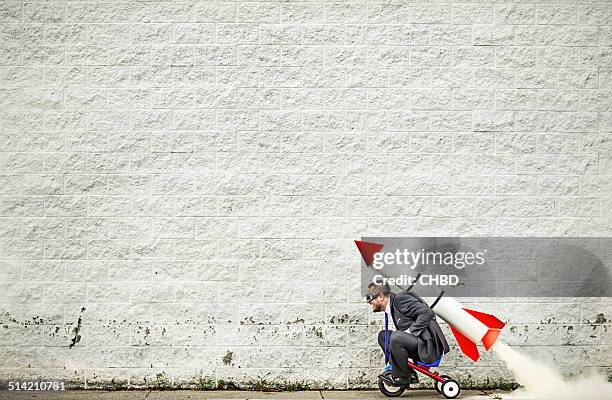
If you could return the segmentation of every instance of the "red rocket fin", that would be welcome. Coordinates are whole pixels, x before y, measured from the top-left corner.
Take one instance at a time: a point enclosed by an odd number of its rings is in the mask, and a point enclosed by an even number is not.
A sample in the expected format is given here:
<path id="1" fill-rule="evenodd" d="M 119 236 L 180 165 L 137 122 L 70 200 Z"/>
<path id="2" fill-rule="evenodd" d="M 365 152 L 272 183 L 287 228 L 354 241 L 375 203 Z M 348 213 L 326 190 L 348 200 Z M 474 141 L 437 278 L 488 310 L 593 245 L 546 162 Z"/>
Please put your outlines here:
<path id="1" fill-rule="evenodd" d="M 479 353 L 477 347 L 475 343 L 465 336 L 451 325 L 449 325 L 453 334 L 454 335 L 461 350 L 464 354 L 474 362 L 478 361 L 479 357 Z"/>
<path id="2" fill-rule="evenodd" d="M 492 315 L 464 308 L 464 310 L 473 316 L 489 328 L 490 328 L 483 338 L 482 337 L 482 342 L 486 350 L 489 350 L 493 345 L 497 339 L 505 325 L 505 323 L 500 320 L 496 317 Z"/>
<path id="3" fill-rule="evenodd" d="M 500 320 L 496 317 L 492 315 L 485 313 L 464 308 L 464 310 L 483 323 L 488 327 L 494 329 L 504 329 L 505 323 Z"/>
<path id="4" fill-rule="evenodd" d="M 482 342 L 486 350 L 489 350 L 493 345 L 499 336 L 501 332 L 501 330 L 495 329 L 489 329 L 488 331 L 482 339 Z"/>

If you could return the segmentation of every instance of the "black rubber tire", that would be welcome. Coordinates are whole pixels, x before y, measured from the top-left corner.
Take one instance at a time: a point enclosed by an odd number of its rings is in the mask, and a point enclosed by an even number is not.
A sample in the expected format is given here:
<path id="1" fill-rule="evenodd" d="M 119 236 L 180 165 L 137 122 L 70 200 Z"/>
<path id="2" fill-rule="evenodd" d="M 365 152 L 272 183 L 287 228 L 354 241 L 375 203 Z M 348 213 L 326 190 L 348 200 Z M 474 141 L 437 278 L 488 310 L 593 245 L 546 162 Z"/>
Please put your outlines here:
<path id="1" fill-rule="evenodd" d="M 441 393 L 445 398 L 449 399 L 453 399 L 459 396 L 461 390 L 458 382 L 452 379 L 449 379 L 444 382 L 441 386 Z"/>
<path id="2" fill-rule="evenodd" d="M 409 387 L 405 386 L 401 386 L 396 387 L 389 385 L 384 381 L 382 377 L 378 377 L 378 383 L 379 389 L 384 396 L 389 397 L 397 397 L 401 395 Z M 386 371 L 381 375 L 391 375 L 391 371 Z"/>
<path id="3" fill-rule="evenodd" d="M 434 389 L 438 392 L 436 393 L 442 394 L 441 389 L 441 387 L 442 383 L 438 381 L 434 380 Z M 440 375 L 440 377 L 445 379 L 446 380 L 452 379 L 450 376 L 446 375 Z"/>

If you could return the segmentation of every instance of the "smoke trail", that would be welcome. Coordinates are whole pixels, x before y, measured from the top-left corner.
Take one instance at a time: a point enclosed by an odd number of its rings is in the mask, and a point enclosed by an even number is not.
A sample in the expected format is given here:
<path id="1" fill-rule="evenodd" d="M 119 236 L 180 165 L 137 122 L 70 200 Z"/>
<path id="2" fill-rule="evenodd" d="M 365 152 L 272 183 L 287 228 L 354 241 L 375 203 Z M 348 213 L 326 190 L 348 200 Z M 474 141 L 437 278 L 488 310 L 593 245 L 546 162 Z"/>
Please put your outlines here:
<path id="1" fill-rule="evenodd" d="M 598 400 L 612 400 L 612 383 L 607 382 L 602 375 L 583 376 L 572 378 L 564 378 L 558 370 L 547 364 L 533 359 L 499 341 L 492 347 L 497 355 L 513 373 L 518 383 L 524 387 L 508 395 L 508 399 L 538 399 L 575 400 L 579 399 Z"/>

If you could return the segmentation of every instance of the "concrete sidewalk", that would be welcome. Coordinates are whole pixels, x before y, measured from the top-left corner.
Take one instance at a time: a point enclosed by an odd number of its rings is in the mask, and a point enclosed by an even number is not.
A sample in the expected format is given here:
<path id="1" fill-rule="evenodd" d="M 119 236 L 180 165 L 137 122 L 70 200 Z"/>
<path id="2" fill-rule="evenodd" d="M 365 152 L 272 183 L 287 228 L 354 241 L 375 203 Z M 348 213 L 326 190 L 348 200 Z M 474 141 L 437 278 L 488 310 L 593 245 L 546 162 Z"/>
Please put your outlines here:
<path id="1" fill-rule="evenodd" d="M 386 399 L 379 391 L 316 391 L 282 392 L 230 391 L 190 391 L 186 390 L 166 391 L 150 391 L 146 390 L 130 391 L 106 391 L 82 390 L 80 391 L 37 391 L 0 391 L 0 400 L 23 400 L 27 399 L 48 400 L 82 400 L 86 399 L 119 400 L 247 400 L 328 400 L 353 400 Z M 499 391 L 482 391 L 464 390 L 458 398 L 464 400 L 487 400 L 502 399 L 505 392 Z M 412 390 L 404 393 L 399 399 L 404 398 L 414 400 L 438 400 L 444 398 L 433 390 Z"/>

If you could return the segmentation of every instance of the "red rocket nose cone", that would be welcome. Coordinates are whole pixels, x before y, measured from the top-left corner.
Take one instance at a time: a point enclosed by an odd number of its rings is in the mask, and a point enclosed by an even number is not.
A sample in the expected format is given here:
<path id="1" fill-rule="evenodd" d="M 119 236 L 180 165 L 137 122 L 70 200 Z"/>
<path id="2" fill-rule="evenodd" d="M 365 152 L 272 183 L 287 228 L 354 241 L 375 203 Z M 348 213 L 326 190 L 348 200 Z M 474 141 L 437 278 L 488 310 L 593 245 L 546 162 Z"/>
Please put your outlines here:
<path id="1" fill-rule="evenodd" d="M 482 339 L 482 342 L 486 350 L 489 350 L 493 345 L 499 336 L 501 332 L 500 330 L 494 329 L 489 329 Z"/>
<path id="2" fill-rule="evenodd" d="M 354 240 L 355 243 L 365 262 L 367 266 L 371 266 L 373 262 L 374 254 L 380 251 L 384 246 L 384 245 L 376 243 L 365 242 Z"/>

